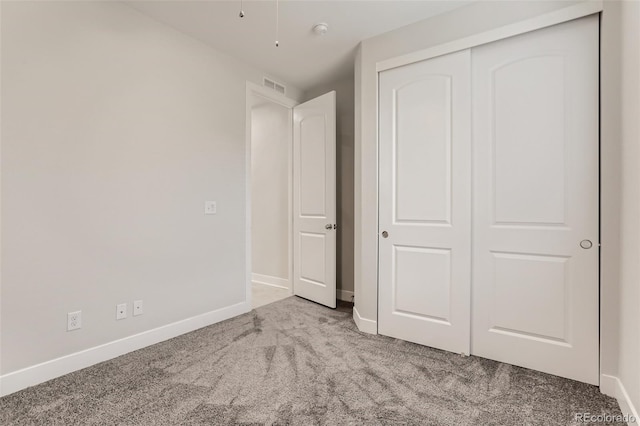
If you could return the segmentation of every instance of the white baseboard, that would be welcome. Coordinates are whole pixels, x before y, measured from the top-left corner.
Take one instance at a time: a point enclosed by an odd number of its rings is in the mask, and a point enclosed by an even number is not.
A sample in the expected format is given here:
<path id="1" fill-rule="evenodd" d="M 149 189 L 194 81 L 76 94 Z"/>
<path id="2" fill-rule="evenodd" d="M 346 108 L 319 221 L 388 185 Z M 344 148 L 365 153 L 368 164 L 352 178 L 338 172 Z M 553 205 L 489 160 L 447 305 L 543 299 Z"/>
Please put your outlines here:
<path id="1" fill-rule="evenodd" d="M 377 322 L 373 320 L 362 318 L 356 308 L 355 306 L 353 309 L 353 317 L 357 327 L 362 332 L 372 334 L 377 334 Z"/>
<path id="2" fill-rule="evenodd" d="M 623 384 L 617 377 L 609 375 L 601 374 L 600 389 L 603 394 L 613 397 L 618 401 L 622 413 L 627 416 L 629 420 L 627 424 L 637 426 L 640 421 L 640 417 L 636 408 L 630 398 Z"/>
<path id="3" fill-rule="evenodd" d="M 252 283 L 267 285 L 275 287 L 289 289 L 290 287 L 288 279 L 266 275 L 254 273 L 252 273 Z"/>
<path id="4" fill-rule="evenodd" d="M 250 311 L 252 307 L 246 301 L 237 304 L 199 315 L 121 339 L 45 362 L 0 376 L 0 396 L 4 396 L 29 387 L 122 355 L 222 321 Z"/>
<path id="5" fill-rule="evenodd" d="M 353 300 L 354 293 L 353 291 L 341 290 L 337 290 L 337 299 L 343 301 L 348 302 L 352 302 Z"/>
<path id="6" fill-rule="evenodd" d="M 617 394 L 618 384 L 618 380 L 616 377 L 609 375 L 601 374 L 600 379 L 600 392 L 608 396 L 616 398 Z"/>

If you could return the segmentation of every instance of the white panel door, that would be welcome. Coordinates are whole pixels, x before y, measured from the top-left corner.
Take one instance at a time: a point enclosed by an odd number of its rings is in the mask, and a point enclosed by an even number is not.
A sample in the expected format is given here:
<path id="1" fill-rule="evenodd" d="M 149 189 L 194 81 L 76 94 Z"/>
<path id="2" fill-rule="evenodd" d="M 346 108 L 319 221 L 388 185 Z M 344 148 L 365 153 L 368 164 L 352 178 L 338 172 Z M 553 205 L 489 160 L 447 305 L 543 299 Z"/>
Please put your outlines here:
<path id="1" fill-rule="evenodd" d="M 334 91 L 294 107 L 293 112 L 294 116 L 293 131 L 294 140 L 293 155 L 294 179 L 293 183 L 294 273 L 294 294 L 332 308 L 336 307 L 336 149 L 335 92 Z"/>
<path id="2" fill-rule="evenodd" d="M 463 51 L 380 73 L 380 112 L 379 263 L 378 332 L 382 334 L 458 353 L 469 354 L 470 293 L 470 52 Z"/>
<path id="3" fill-rule="evenodd" d="M 472 354 L 594 384 L 598 384 L 598 265 L 599 261 L 598 202 L 598 77 L 598 16 L 592 16 L 486 45 L 472 50 L 474 211 Z"/>

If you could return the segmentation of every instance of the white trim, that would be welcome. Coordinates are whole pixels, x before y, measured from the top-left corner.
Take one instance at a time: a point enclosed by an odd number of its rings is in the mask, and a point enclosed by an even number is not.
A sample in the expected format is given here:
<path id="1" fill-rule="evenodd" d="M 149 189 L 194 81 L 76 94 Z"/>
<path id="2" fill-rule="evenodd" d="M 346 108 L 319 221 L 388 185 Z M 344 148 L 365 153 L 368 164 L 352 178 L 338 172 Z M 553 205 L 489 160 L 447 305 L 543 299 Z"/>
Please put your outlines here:
<path id="1" fill-rule="evenodd" d="M 353 318 L 356 325 L 359 331 L 370 334 L 377 334 L 377 322 L 373 320 L 362 318 L 357 310 L 354 306 L 353 311 Z"/>
<path id="2" fill-rule="evenodd" d="M 199 315 L 101 345 L 45 362 L 0 376 L 0 396 L 4 396 L 29 387 L 128 353 L 181 335 L 225 320 L 251 311 L 251 305 L 247 301 L 236 304 Z"/>
<path id="3" fill-rule="evenodd" d="M 294 161 L 293 154 L 293 146 L 294 142 L 293 137 L 293 124 L 294 108 L 298 103 L 293 101 L 289 110 L 288 119 L 289 123 L 288 144 L 288 164 L 289 168 L 288 179 L 288 231 L 289 235 L 288 242 L 288 271 L 289 281 L 288 286 L 290 295 L 294 294 L 294 252 L 293 250 L 294 244 L 293 237 L 294 239 L 293 196 L 293 189 L 294 169 L 293 165 Z"/>
<path id="4" fill-rule="evenodd" d="M 613 397 L 618 401 L 621 411 L 623 415 L 630 415 L 635 418 L 635 422 L 629 421 L 627 425 L 637 425 L 640 421 L 640 417 L 638 411 L 632 402 L 624 386 L 620 380 L 614 376 L 603 374 L 602 373 L 600 383 L 600 389 L 603 394 Z"/>
<path id="5" fill-rule="evenodd" d="M 337 299 L 343 301 L 348 302 L 352 302 L 354 297 L 354 293 L 353 291 L 343 290 L 339 290 L 338 288 L 337 293 Z"/>
<path id="6" fill-rule="evenodd" d="M 379 72 L 424 60 L 488 43 L 547 27 L 601 12 L 603 8 L 603 0 L 594 0 L 584 2 L 520 22 L 508 25 L 478 34 L 400 56 L 381 61 L 376 63 L 376 71 Z"/>
<path id="7" fill-rule="evenodd" d="M 245 275 L 246 279 L 245 296 L 245 301 L 251 306 L 252 292 L 252 259 L 251 224 L 252 220 L 251 215 L 252 198 L 251 177 L 251 113 L 254 97 L 260 97 L 276 103 L 289 109 L 289 122 L 293 123 L 293 112 L 292 108 L 299 103 L 272 90 L 254 83 L 247 81 L 246 86 L 245 115 L 245 235 Z M 291 123 L 291 130 L 289 136 L 289 194 L 288 207 L 290 212 L 292 212 L 292 181 L 293 177 L 292 156 L 292 134 L 293 128 Z M 291 213 L 288 222 L 289 235 L 288 266 L 289 276 L 293 277 L 293 253 L 292 249 L 293 241 L 293 218 Z M 293 291 L 292 285 L 291 292 Z"/>
<path id="8" fill-rule="evenodd" d="M 288 289 L 290 288 L 289 284 L 289 280 L 282 278 L 268 275 L 253 273 L 252 276 L 252 283 L 260 284 L 274 287 Z"/>
<path id="9" fill-rule="evenodd" d="M 601 374 L 600 381 L 600 392 L 605 395 L 610 396 L 615 398 L 617 394 L 618 379 L 616 377 L 604 374 Z"/>

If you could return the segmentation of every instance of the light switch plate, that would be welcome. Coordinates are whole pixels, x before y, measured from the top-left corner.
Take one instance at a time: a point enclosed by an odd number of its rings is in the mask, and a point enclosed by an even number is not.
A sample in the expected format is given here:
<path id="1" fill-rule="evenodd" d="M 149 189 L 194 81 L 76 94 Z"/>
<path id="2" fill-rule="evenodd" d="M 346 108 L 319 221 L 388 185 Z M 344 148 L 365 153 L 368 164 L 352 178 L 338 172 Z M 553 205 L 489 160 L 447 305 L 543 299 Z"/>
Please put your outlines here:
<path id="1" fill-rule="evenodd" d="M 217 213 L 217 209 L 216 202 L 214 201 L 205 201 L 205 207 L 204 211 L 206 215 L 213 215 Z"/>
<path id="2" fill-rule="evenodd" d="M 141 300 L 137 300 L 133 302 L 133 316 L 143 315 L 143 301 Z"/>

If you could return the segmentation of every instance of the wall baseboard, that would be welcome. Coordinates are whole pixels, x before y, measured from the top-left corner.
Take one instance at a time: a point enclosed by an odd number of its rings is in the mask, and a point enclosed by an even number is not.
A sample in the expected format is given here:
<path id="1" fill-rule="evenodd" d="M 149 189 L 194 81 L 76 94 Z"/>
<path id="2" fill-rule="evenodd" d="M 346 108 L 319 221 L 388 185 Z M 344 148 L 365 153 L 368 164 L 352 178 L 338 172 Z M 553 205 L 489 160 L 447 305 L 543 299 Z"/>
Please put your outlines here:
<path id="1" fill-rule="evenodd" d="M 128 353 L 178 336 L 234 317 L 249 312 L 251 308 L 250 304 L 245 301 L 234 305 L 209 312 L 117 340 L 29 367 L 0 376 L 0 396 L 5 396 L 18 391 L 64 375 Z"/>
<path id="2" fill-rule="evenodd" d="M 354 305 L 353 312 L 353 317 L 357 327 L 362 332 L 372 334 L 377 334 L 377 322 L 373 320 L 362 318 Z"/>
<path id="3" fill-rule="evenodd" d="M 252 273 L 252 283 L 262 284 L 263 285 L 267 285 L 280 288 L 289 289 L 290 287 L 288 279 L 266 275 L 254 273 Z"/>
<path id="4" fill-rule="evenodd" d="M 353 291 L 343 290 L 337 290 L 337 299 L 343 301 L 348 302 L 352 302 L 353 300 L 354 293 Z"/>
<path id="5" fill-rule="evenodd" d="M 630 398 L 623 384 L 617 377 L 609 375 L 601 374 L 600 389 L 603 394 L 610 396 L 616 399 L 620 406 L 621 412 L 625 415 L 629 416 L 629 419 L 632 420 L 630 416 L 634 417 L 635 421 L 629 421 L 627 425 L 637 425 L 640 421 L 640 417 L 636 408 Z"/>

